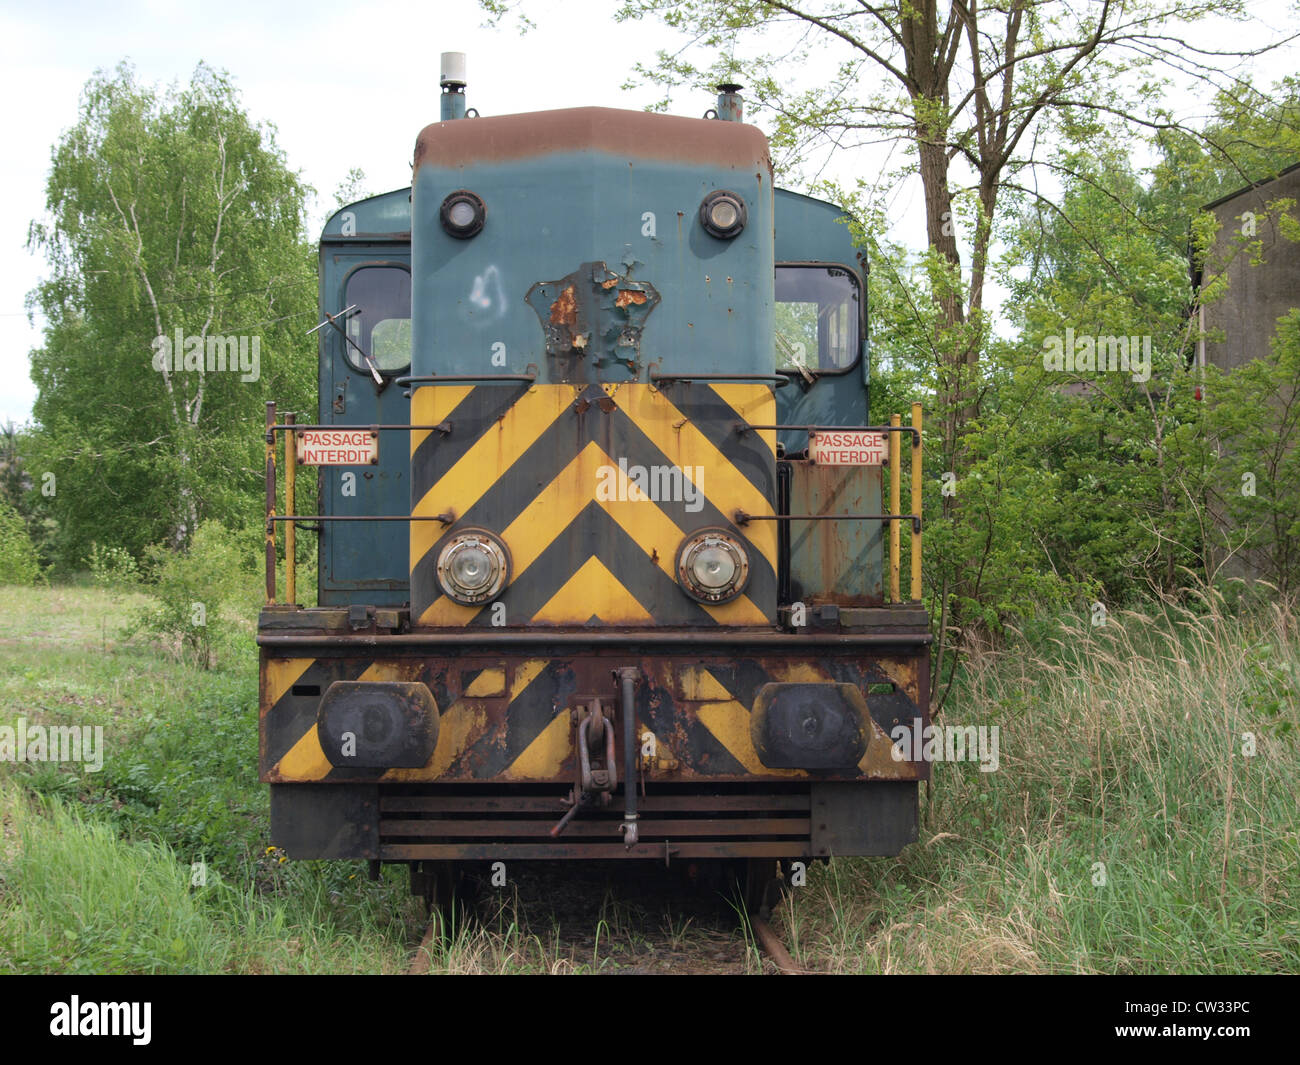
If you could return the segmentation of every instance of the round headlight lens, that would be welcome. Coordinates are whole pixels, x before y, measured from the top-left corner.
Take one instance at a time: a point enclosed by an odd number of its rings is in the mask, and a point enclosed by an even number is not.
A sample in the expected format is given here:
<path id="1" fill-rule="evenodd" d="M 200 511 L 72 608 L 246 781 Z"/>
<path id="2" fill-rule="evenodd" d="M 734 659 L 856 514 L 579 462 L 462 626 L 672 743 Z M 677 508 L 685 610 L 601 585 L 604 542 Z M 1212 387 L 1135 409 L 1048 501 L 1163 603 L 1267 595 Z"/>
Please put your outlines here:
<path id="1" fill-rule="evenodd" d="M 746 551 L 739 540 L 723 530 L 709 530 L 690 537 L 683 545 L 678 555 L 678 568 L 679 582 L 688 595 L 702 602 L 719 603 L 735 598 L 743 591 L 748 577 L 748 560 Z"/>
<path id="2" fill-rule="evenodd" d="M 723 230 L 728 230 L 734 227 L 738 219 L 738 212 L 734 203 L 726 200 L 720 200 L 715 203 L 710 210 L 710 218 L 716 228 Z"/>
<path id="3" fill-rule="evenodd" d="M 451 562 L 452 579 L 461 588 L 477 592 L 488 584 L 493 574 L 493 563 L 487 551 L 480 545 L 475 544 L 464 547 L 453 555 Z"/>
<path id="4" fill-rule="evenodd" d="M 442 203 L 440 210 L 440 220 L 448 234 L 458 239 L 468 239 L 482 230 L 485 221 L 486 209 L 483 200 L 475 194 L 467 190 L 458 190 L 448 195 Z"/>
<path id="5" fill-rule="evenodd" d="M 464 605 L 476 605 L 495 597 L 506 584 L 509 573 L 508 557 L 503 544 L 490 534 L 480 531 L 461 533 L 448 542 L 439 553 L 437 575 L 443 591 L 453 600 Z"/>
<path id="6" fill-rule="evenodd" d="M 708 233 L 720 239 L 731 239 L 738 235 L 746 225 L 747 213 L 744 201 L 739 195 L 725 190 L 720 190 L 709 194 L 700 205 L 701 224 Z"/>
<path id="7" fill-rule="evenodd" d="M 475 217 L 473 205 L 465 200 L 458 200 L 451 205 L 448 212 L 449 221 L 454 228 L 461 229 L 467 229 L 473 224 Z"/>
<path id="8" fill-rule="evenodd" d="M 730 584 L 734 577 L 737 563 L 729 550 L 717 545 L 701 548 L 694 555 L 692 567 L 696 581 L 700 586 L 711 589 L 723 588 Z"/>

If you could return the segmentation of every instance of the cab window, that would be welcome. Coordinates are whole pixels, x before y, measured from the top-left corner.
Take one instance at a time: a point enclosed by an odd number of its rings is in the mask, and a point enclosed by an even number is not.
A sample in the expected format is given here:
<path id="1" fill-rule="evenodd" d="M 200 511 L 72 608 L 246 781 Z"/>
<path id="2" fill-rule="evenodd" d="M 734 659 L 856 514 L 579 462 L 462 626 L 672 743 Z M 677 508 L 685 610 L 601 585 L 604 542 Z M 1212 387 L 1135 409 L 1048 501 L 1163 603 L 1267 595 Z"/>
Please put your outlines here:
<path id="1" fill-rule="evenodd" d="M 345 306 L 356 306 L 348 318 L 346 328 L 352 341 L 371 356 L 382 373 L 394 373 L 408 368 L 411 356 L 411 280 L 408 270 L 397 266 L 369 266 L 356 269 L 346 281 Z M 350 344 L 345 346 L 349 363 L 358 371 L 369 372 L 360 353 Z"/>
<path id="2" fill-rule="evenodd" d="M 776 366 L 778 370 L 835 371 L 845 369 L 857 359 L 860 345 L 860 291 L 854 275 L 843 267 L 778 265 L 775 278 Z"/>

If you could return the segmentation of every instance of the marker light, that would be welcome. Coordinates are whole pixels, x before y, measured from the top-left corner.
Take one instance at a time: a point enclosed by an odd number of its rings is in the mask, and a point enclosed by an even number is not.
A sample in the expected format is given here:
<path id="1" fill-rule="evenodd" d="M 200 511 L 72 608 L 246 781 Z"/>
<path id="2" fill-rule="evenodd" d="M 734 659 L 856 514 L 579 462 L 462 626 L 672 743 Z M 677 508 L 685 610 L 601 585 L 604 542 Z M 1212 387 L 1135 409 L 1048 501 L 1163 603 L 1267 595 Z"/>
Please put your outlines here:
<path id="1" fill-rule="evenodd" d="M 456 535 L 440 552 L 437 565 L 437 575 L 443 591 L 453 600 L 464 605 L 475 605 L 493 599 L 506 584 L 509 574 L 509 560 L 504 545 L 489 533 L 478 529 Z"/>
<path id="2" fill-rule="evenodd" d="M 705 231 L 720 239 L 731 239 L 738 235 L 744 228 L 747 218 L 747 212 L 743 199 L 737 194 L 723 190 L 719 190 L 709 194 L 700 205 L 700 219 Z"/>
<path id="3" fill-rule="evenodd" d="M 445 230 L 453 237 L 459 239 L 470 239 L 483 229 L 486 215 L 486 210 L 483 200 L 475 194 L 467 190 L 458 190 L 448 195 L 442 203 L 440 210 L 440 220 Z"/>

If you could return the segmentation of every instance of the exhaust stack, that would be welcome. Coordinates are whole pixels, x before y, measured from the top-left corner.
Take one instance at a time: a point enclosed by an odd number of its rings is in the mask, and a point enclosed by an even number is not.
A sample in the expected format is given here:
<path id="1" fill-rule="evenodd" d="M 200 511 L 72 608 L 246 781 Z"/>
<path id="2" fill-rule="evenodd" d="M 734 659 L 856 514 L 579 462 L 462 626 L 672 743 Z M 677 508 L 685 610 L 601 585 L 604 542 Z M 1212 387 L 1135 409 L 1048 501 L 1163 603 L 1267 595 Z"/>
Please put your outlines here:
<path id="1" fill-rule="evenodd" d="M 466 86 L 466 54 L 462 52 L 443 52 L 440 58 L 441 120 L 445 121 L 464 118 L 466 114 L 466 100 L 464 91 Z"/>
<path id="2" fill-rule="evenodd" d="M 728 121 L 743 122 L 743 98 L 739 95 L 742 85 L 729 83 L 716 86 L 718 91 L 716 111 L 718 119 Z"/>

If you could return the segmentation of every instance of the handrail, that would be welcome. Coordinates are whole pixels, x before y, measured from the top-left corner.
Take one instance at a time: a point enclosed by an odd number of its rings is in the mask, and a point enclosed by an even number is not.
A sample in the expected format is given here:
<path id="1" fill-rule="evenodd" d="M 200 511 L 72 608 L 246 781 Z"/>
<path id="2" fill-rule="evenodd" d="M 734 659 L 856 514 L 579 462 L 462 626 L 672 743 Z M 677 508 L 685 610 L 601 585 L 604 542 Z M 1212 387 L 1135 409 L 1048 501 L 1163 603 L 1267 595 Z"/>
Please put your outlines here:
<path id="1" fill-rule="evenodd" d="M 403 522 L 422 521 L 438 521 L 445 525 L 450 524 L 456 520 L 449 511 L 435 515 L 286 515 L 275 515 L 267 519 L 272 522 L 283 522 L 287 523 L 323 521 L 399 521 Z"/>
<path id="2" fill-rule="evenodd" d="M 816 425 L 759 425 L 742 422 L 735 422 L 734 427 L 739 436 L 750 430 L 806 431 L 811 435 L 821 432 L 868 432 L 891 433 L 912 433 L 914 444 L 920 440 L 919 430 L 913 426 L 878 425 L 874 426 Z"/>
<path id="3" fill-rule="evenodd" d="M 912 523 L 914 531 L 920 532 L 922 518 L 919 514 L 857 514 L 853 513 L 835 514 L 793 514 L 753 515 L 739 509 L 733 512 L 733 519 L 737 525 L 743 526 L 753 521 L 809 521 L 832 520 L 871 520 L 891 523 L 906 520 Z"/>
<path id="4" fill-rule="evenodd" d="M 334 423 L 316 424 L 296 423 L 291 415 L 285 415 L 287 422 L 268 425 L 266 432 L 268 441 L 272 439 L 275 433 L 292 431 L 295 433 L 330 430 L 351 431 L 357 430 L 370 432 L 426 430 L 439 432 L 445 436 L 452 432 L 452 424 L 449 420 L 434 424 L 404 424 L 400 423 L 384 424 L 354 424 Z"/>
<path id="5" fill-rule="evenodd" d="M 922 549 L 922 404 L 913 402 L 911 426 L 902 426 L 900 414 L 892 415 L 889 427 L 783 426 L 737 425 L 738 431 L 769 429 L 888 432 L 890 436 L 890 509 L 888 514 L 815 514 L 751 515 L 739 509 L 732 514 L 738 526 L 757 521 L 875 520 L 888 523 L 890 536 L 890 601 L 901 602 L 899 522 L 911 522 L 910 583 L 911 601 L 920 602 L 922 595 L 921 565 Z M 296 597 L 295 523 L 334 521 L 437 521 L 447 526 L 456 520 L 450 512 L 430 515 L 294 515 L 297 456 L 292 432 L 319 429 L 360 429 L 377 431 L 426 430 L 451 433 L 449 421 L 433 425 L 296 425 L 293 414 L 285 414 L 286 422 L 276 423 L 276 402 L 266 401 L 265 545 L 267 605 L 276 605 L 276 523 L 286 524 L 286 595 L 291 605 Z M 911 433 L 911 513 L 901 513 L 901 433 Z M 285 431 L 286 513 L 277 515 L 275 433 Z M 686 379 L 691 375 L 661 375 L 660 379 Z M 730 379 L 756 379 L 757 375 L 732 375 Z"/>
<path id="6" fill-rule="evenodd" d="M 287 515 L 293 515 L 296 509 L 295 491 L 297 462 L 296 457 L 296 442 L 292 433 L 286 433 L 284 440 L 285 454 L 285 507 Z M 296 603 L 296 526 L 291 517 L 286 524 L 286 601 L 290 604 Z M 288 427 L 293 427 L 296 417 L 292 412 L 285 415 Z"/>
<path id="7" fill-rule="evenodd" d="M 897 432 L 910 430 L 912 434 L 911 464 L 911 508 L 916 517 L 913 523 L 910 551 L 910 599 L 918 603 L 922 596 L 921 564 L 922 554 L 922 532 L 921 527 L 923 458 L 921 437 L 922 413 L 921 403 L 912 403 L 911 427 L 900 427 L 901 417 L 897 413 L 891 416 L 890 489 L 890 510 L 896 515 L 900 509 L 901 484 L 902 480 L 900 439 Z M 890 522 L 890 586 L 891 602 L 901 602 L 900 577 L 900 542 L 896 523 Z"/>
<path id="8" fill-rule="evenodd" d="M 529 364 L 528 371 L 522 374 L 480 374 L 458 375 L 408 375 L 396 378 L 394 382 L 400 386 L 415 384 L 464 383 L 473 382 L 516 381 L 534 382 L 538 376 L 537 369 L 533 364 Z"/>
<path id="9" fill-rule="evenodd" d="M 919 516 L 922 505 L 922 480 L 923 472 L 921 430 L 922 422 L 922 404 L 913 402 L 912 407 L 912 424 L 914 431 L 911 464 L 912 510 Z M 921 565 L 922 553 L 921 530 L 918 525 L 914 525 L 911 546 L 911 600 L 919 602 L 922 597 Z M 891 471 L 891 477 L 898 476 Z"/>
<path id="10" fill-rule="evenodd" d="M 661 382 L 704 381 L 702 382 L 721 381 L 755 382 L 762 381 L 772 382 L 776 388 L 784 387 L 790 383 L 791 378 L 775 374 L 730 374 L 684 373 L 664 374 L 652 371 L 648 373 L 648 380 L 653 384 Z"/>
<path id="11" fill-rule="evenodd" d="M 285 524 L 286 576 L 286 599 L 291 606 L 296 600 L 296 523 L 336 521 L 404 522 L 437 521 L 446 526 L 455 521 L 454 515 L 449 512 L 432 515 L 295 515 L 297 455 L 294 436 L 297 431 L 332 429 L 373 431 L 426 429 L 439 431 L 445 435 L 451 432 L 450 421 L 432 425 L 297 425 L 293 413 L 286 413 L 284 423 L 276 423 L 276 402 L 266 401 L 266 498 L 265 507 L 266 605 L 276 605 L 276 555 L 275 528 L 278 523 Z M 285 466 L 285 514 L 276 514 L 276 471 L 275 432 L 285 432 L 284 462 Z"/>

